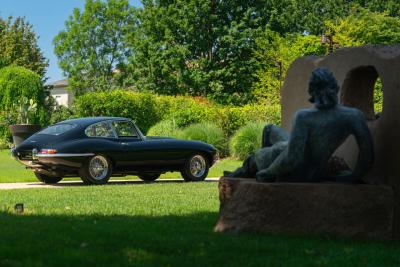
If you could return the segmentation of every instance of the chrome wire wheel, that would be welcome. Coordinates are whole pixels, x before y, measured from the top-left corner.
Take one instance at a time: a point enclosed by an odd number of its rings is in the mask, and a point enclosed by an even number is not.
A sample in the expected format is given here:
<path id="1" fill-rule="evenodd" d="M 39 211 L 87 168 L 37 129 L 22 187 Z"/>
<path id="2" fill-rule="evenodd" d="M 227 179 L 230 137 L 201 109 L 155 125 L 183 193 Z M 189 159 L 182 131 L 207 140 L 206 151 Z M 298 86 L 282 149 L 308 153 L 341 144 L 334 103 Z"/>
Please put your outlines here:
<path id="1" fill-rule="evenodd" d="M 90 160 L 89 165 L 89 172 L 92 178 L 96 180 L 102 180 L 107 177 L 109 170 L 109 166 L 108 162 L 106 158 L 100 155 L 97 155 Z"/>
<path id="2" fill-rule="evenodd" d="M 202 177 L 205 173 L 207 169 L 207 165 L 205 160 L 201 155 L 197 155 L 192 157 L 189 164 L 190 164 L 190 174 L 197 178 Z"/>

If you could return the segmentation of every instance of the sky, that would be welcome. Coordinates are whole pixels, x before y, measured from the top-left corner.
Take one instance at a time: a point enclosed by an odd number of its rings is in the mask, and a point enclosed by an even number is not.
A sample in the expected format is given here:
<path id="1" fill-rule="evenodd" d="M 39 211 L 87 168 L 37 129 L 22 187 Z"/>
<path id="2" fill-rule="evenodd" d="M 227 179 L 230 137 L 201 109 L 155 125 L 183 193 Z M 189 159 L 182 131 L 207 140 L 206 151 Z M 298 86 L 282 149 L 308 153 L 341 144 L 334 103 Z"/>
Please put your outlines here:
<path id="1" fill-rule="evenodd" d="M 61 69 L 58 67 L 57 58 L 54 53 L 54 48 L 52 43 L 53 39 L 58 33 L 60 31 L 64 29 L 64 23 L 71 14 L 74 8 L 78 8 L 83 9 L 86 0 L 0 0 L 0 17 L 5 18 L 11 16 L 15 17 L 20 16 L 25 17 L 28 22 L 32 25 L 35 32 L 39 37 L 38 44 L 44 55 L 49 61 L 49 66 L 47 69 L 48 82 L 56 81 L 64 78 Z M 141 6 L 140 0 L 128 0 L 132 5 L 137 7 Z"/>

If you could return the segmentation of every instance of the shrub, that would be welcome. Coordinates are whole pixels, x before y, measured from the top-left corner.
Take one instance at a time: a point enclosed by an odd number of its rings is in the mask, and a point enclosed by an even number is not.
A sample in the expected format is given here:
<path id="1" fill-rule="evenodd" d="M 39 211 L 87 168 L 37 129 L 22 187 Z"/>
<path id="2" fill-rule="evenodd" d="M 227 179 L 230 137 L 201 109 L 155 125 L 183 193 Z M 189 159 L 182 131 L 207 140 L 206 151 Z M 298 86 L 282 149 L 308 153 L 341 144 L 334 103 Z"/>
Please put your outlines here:
<path id="1" fill-rule="evenodd" d="M 33 100 L 37 107 L 34 112 L 29 113 L 29 123 L 39 124 L 43 126 L 47 124 L 49 119 L 49 113 L 48 115 L 45 99 L 47 94 L 40 79 L 39 75 L 23 67 L 13 66 L 9 66 L 0 69 L 0 112 L 1 110 L 0 138 L 4 140 L 1 142 L 7 142 L 12 139 L 9 130 L 9 125 L 17 123 L 18 116 L 18 108 L 17 103 L 24 98 Z"/>
<path id="2" fill-rule="evenodd" d="M 50 124 L 54 124 L 58 122 L 66 120 L 75 117 L 73 109 L 71 109 L 61 105 L 62 106 L 56 106 L 54 110 L 52 111 L 50 120 Z"/>
<path id="3" fill-rule="evenodd" d="M 75 103 L 77 116 L 108 116 L 125 117 L 130 118 L 135 121 L 140 129 L 146 134 L 149 128 L 161 120 L 161 116 L 162 112 L 160 111 L 156 101 L 156 97 L 153 95 L 145 93 L 134 93 L 122 90 L 115 90 L 107 92 L 98 92 L 88 93 L 76 99 Z"/>
<path id="4" fill-rule="evenodd" d="M 240 159 L 243 160 L 250 154 L 254 153 L 257 149 L 261 148 L 261 143 L 263 127 L 267 124 L 263 123 L 256 123 L 252 122 L 239 129 L 233 136 L 230 141 L 230 151 L 231 155 Z"/>
<path id="5" fill-rule="evenodd" d="M 224 132 L 227 137 L 232 136 L 234 132 L 245 125 L 250 122 L 267 122 L 271 124 L 280 125 L 280 105 L 270 105 L 254 104 L 252 105 L 246 105 L 242 107 L 229 107 L 219 108 L 213 111 L 209 111 L 209 119 L 218 125 Z"/>
<path id="6" fill-rule="evenodd" d="M 158 105 L 160 109 L 161 115 L 164 119 L 174 120 L 178 128 L 179 127 L 185 127 L 197 123 L 205 121 L 207 109 L 211 108 L 213 106 L 211 104 L 201 99 L 197 98 L 178 96 L 158 96 Z"/>
<path id="7" fill-rule="evenodd" d="M 0 139 L 0 149 L 8 149 L 12 147 L 12 143 L 9 142 L 8 139 L 2 138 L 4 139 Z"/>
<path id="8" fill-rule="evenodd" d="M 16 103 L 24 97 L 30 100 L 31 98 L 37 106 L 36 112 L 30 114 L 29 120 L 34 123 L 39 123 L 43 125 L 47 123 L 48 117 L 45 111 L 45 101 L 46 93 L 39 75 L 23 67 L 13 66 L 8 66 L 0 69 L 0 110 L 11 112 L 16 111 Z"/>
<path id="9" fill-rule="evenodd" d="M 38 74 L 34 73 L 34 72 L 23 67 L 13 66 L 8 66 L 0 69 L 0 108 L 4 110 L 7 109 L 12 109 L 16 101 L 25 96 L 28 99 L 32 99 L 38 106 L 44 107 L 46 94 L 41 80 Z"/>
<path id="10" fill-rule="evenodd" d="M 178 127 L 185 127 L 195 123 L 206 122 L 213 123 L 223 130 L 225 137 L 229 137 L 239 128 L 250 122 L 266 122 L 273 124 L 280 125 L 280 106 L 278 105 L 255 104 L 238 107 L 227 106 L 227 107 L 216 106 L 206 100 L 189 97 L 185 97 L 179 96 L 175 97 L 171 96 L 158 96 L 158 104 L 161 115 L 164 119 L 174 120 Z"/>
<path id="11" fill-rule="evenodd" d="M 217 148 L 221 156 L 227 155 L 227 144 L 226 139 L 222 130 L 217 126 L 213 124 L 209 123 L 198 123 L 200 124 L 195 124 L 188 127 L 184 129 L 179 137 L 180 138 L 188 140 L 196 140 L 205 142 L 211 144 Z"/>
<path id="12" fill-rule="evenodd" d="M 151 127 L 147 133 L 148 136 L 156 136 L 173 137 L 177 137 L 181 134 L 179 134 L 179 130 L 174 120 L 163 120 Z"/>
<path id="13" fill-rule="evenodd" d="M 241 107 L 223 107 L 214 105 L 204 98 L 197 98 L 181 96 L 157 96 L 150 94 L 119 90 L 115 90 L 110 92 L 100 92 L 84 94 L 75 101 L 77 116 L 119 116 L 131 118 L 135 121 L 145 134 L 150 128 L 162 120 L 174 121 L 176 128 L 188 127 L 190 125 L 200 123 L 212 123 L 222 130 L 226 140 L 239 128 L 250 122 L 266 122 L 280 125 L 280 108 L 278 105 L 272 106 L 261 104 L 248 105 Z M 176 136 L 178 133 L 171 133 L 167 131 L 166 134 L 159 128 L 155 134 L 154 129 L 151 134 L 162 135 Z M 167 127 L 165 123 L 156 127 Z"/>

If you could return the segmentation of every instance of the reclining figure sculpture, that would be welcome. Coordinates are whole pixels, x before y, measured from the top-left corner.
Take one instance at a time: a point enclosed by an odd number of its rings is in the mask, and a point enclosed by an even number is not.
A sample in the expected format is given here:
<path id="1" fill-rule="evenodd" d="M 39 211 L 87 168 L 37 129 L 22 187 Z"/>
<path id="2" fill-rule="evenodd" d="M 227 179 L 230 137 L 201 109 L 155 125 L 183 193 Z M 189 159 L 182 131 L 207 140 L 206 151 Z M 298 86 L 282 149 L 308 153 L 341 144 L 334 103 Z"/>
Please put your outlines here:
<path id="1" fill-rule="evenodd" d="M 362 178 L 371 167 L 374 160 L 374 156 L 372 138 L 363 113 L 357 109 L 338 105 L 338 87 L 336 79 L 328 69 L 318 68 L 313 71 L 309 81 L 309 93 L 311 97 L 309 101 L 314 104 L 314 108 L 299 110 L 295 115 L 292 131 L 290 135 L 282 128 L 272 125 L 265 126 L 262 137 L 262 148 L 245 160 L 242 167 L 231 173 L 225 172 L 226 177 L 256 178 L 260 182 L 307 182 L 311 183 L 329 181 L 348 183 L 362 183 Z M 351 134 L 355 137 L 359 148 L 359 155 L 354 171 L 343 171 L 334 177 L 328 171 L 328 162 L 335 151 Z"/>

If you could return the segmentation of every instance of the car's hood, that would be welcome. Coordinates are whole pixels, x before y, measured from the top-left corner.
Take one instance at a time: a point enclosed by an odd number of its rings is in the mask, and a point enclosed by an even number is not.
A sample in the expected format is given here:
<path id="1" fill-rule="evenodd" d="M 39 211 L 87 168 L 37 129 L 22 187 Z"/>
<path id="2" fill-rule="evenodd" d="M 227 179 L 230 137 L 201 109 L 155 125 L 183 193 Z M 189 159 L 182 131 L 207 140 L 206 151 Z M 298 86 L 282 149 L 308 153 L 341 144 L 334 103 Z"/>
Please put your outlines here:
<path id="1" fill-rule="evenodd" d="M 210 151 L 216 151 L 215 147 L 212 145 L 201 141 L 193 140 L 188 140 L 178 139 L 167 137 L 146 137 L 146 141 L 162 146 L 170 146 L 176 148 L 185 148 L 189 146 L 193 148 L 202 149 Z"/>

